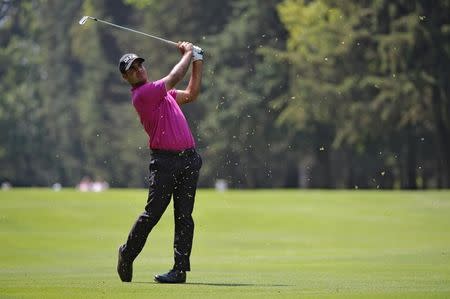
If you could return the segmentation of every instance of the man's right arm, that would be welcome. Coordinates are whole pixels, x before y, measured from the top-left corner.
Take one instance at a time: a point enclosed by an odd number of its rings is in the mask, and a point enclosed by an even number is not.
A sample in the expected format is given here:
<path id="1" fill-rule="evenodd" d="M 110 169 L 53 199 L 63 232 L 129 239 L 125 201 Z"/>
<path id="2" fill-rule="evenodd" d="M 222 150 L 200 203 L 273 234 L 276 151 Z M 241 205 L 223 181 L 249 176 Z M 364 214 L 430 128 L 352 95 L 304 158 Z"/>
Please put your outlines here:
<path id="1" fill-rule="evenodd" d="M 186 73 L 190 65 L 192 57 L 193 45 L 187 42 L 179 42 L 177 47 L 178 47 L 183 56 L 167 76 L 162 79 L 165 83 L 166 91 L 173 89 L 176 85 L 178 83 L 182 80 Z"/>

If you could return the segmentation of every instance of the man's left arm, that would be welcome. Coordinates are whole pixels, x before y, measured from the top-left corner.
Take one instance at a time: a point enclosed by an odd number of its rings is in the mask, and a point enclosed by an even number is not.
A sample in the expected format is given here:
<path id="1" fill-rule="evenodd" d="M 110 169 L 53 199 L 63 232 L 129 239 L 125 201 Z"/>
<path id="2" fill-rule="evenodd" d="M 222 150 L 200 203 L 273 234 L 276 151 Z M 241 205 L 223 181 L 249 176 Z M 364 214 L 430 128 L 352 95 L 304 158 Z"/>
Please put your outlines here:
<path id="1" fill-rule="evenodd" d="M 202 55 L 196 55 L 199 53 L 195 53 L 192 68 L 191 74 L 188 86 L 185 90 L 177 90 L 176 97 L 176 102 L 180 105 L 192 102 L 197 98 L 200 92 L 203 64 L 203 59 Z"/>

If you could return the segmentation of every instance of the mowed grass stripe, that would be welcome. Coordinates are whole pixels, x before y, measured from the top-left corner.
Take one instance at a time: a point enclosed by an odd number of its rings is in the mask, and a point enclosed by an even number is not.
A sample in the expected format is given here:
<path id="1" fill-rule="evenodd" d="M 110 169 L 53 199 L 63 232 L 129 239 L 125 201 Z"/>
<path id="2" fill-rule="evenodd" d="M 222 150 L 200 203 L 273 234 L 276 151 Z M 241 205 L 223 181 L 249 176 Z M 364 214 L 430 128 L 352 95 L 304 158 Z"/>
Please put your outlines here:
<path id="1" fill-rule="evenodd" d="M 188 276 L 188 284 L 171 286 L 152 283 L 153 274 L 167 271 L 172 266 L 173 214 L 171 205 L 148 239 L 146 247 L 136 261 L 133 283 L 125 284 L 120 282 L 115 271 L 118 245 L 124 242 L 134 221 L 145 205 L 147 190 L 112 190 L 102 193 L 84 193 L 65 189 L 59 193 L 45 189 L 14 189 L 0 194 L 0 298 L 177 298 L 231 298 L 450 298 L 450 191 L 410 192 L 388 191 L 314 191 L 280 190 L 236 191 L 221 193 L 210 190 L 199 190 L 194 213 L 196 227 L 192 257 L 192 271 Z"/>

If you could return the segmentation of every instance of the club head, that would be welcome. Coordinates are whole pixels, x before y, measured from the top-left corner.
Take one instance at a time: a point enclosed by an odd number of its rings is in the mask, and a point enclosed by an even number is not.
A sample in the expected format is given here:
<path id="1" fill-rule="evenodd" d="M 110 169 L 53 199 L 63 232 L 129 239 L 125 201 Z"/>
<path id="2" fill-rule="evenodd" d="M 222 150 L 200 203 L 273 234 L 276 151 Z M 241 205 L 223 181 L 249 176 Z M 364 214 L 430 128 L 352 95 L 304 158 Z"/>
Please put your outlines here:
<path id="1" fill-rule="evenodd" d="M 90 16 L 84 16 L 79 20 L 79 24 L 81 25 L 85 24 L 87 20 L 89 17 Z"/>
<path id="2" fill-rule="evenodd" d="M 88 19 L 91 19 L 97 21 L 97 18 L 92 17 L 88 16 L 84 16 L 79 20 L 79 24 L 82 25 L 86 23 Z"/>

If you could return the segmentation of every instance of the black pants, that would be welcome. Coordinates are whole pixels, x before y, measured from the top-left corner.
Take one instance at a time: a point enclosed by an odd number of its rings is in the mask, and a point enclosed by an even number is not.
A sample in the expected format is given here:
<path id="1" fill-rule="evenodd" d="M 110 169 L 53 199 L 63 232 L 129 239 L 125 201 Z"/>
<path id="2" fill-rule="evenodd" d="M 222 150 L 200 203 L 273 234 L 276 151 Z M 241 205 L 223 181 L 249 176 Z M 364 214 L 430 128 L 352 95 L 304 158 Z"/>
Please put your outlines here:
<path id="1" fill-rule="evenodd" d="M 130 261 L 134 261 L 143 248 L 149 234 L 153 228 L 158 222 L 169 204 L 172 195 L 173 195 L 175 228 L 174 247 L 174 259 L 175 261 L 173 269 L 188 271 L 190 270 L 190 256 L 192 245 L 194 229 L 194 224 L 192 216 L 199 172 L 202 164 L 202 160 L 200 156 L 193 148 L 180 153 L 176 153 L 163 151 L 153 151 L 151 161 L 149 167 L 150 172 L 149 179 L 149 191 L 148 200 L 143 213 L 139 216 L 130 232 L 126 243 L 123 247 L 122 256 Z"/>

